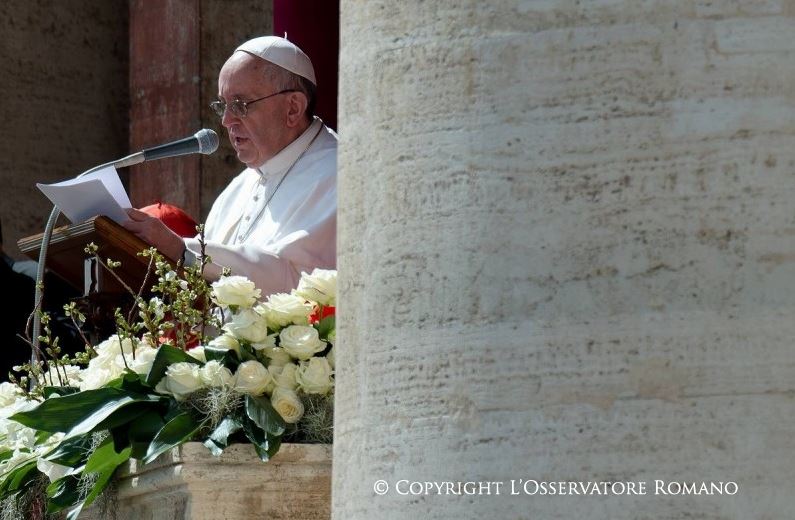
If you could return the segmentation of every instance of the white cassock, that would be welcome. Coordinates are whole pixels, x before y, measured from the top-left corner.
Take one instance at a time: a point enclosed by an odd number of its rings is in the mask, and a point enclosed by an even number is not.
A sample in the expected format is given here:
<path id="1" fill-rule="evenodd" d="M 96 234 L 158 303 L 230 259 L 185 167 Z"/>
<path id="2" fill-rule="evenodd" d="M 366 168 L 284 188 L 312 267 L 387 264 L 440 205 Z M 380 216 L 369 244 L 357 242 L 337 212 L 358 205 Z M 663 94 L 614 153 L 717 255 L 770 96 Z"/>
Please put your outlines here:
<path id="1" fill-rule="evenodd" d="M 205 223 L 206 254 L 213 260 L 205 269 L 205 276 L 210 279 L 219 278 L 222 267 L 229 267 L 235 275 L 246 276 L 260 288 L 263 296 L 279 292 L 287 292 L 296 287 L 302 271 L 310 272 L 315 268 L 336 269 L 336 213 L 337 209 L 336 176 L 337 135 L 316 118 L 307 130 L 275 156 L 256 169 L 248 168 L 232 180 L 214 203 Z M 185 240 L 187 248 L 197 256 L 200 252 L 199 237 Z"/>

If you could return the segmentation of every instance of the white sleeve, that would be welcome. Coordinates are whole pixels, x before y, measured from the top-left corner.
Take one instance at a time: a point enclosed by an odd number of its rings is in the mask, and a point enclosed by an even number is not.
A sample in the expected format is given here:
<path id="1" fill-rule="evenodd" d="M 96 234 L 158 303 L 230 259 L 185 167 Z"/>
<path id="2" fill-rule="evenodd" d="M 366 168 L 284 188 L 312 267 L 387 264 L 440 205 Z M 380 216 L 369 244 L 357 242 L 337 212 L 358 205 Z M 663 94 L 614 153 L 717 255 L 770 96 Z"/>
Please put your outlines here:
<path id="1" fill-rule="evenodd" d="M 279 242 L 265 246 L 252 244 L 225 245 L 215 242 L 206 242 L 205 251 L 212 261 L 205 268 L 205 279 L 214 280 L 220 276 L 223 267 L 229 267 L 233 274 L 247 276 L 262 292 L 262 296 L 280 292 L 288 292 L 297 286 L 302 271 L 310 272 L 315 268 L 336 269 L 336 207 L 332 207 L 309 229 L 297 230 L 283 237 Z M 200 252 L 199 240 L 195 239 L 185 239 L 186 245 L 195 255 Z"/>

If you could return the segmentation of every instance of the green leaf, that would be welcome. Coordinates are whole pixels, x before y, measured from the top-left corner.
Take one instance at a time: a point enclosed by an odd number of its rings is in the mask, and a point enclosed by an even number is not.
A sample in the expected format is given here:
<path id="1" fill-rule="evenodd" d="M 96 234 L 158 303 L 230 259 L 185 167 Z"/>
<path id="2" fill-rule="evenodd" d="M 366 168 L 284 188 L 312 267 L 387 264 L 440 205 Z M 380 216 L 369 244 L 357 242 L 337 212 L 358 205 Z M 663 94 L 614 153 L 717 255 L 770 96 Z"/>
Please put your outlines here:
<path id="1" fill-rule="evenodd" d="M 113 440 L 109 438 L 99 446 L 89 458 L 84 469 L 84 474 L 97 474 L 97 477 L 90 491 L 83 502 L 83 506 L 90 505 L 96 498 L 107 486 L 111 478 L 117 467 L 129 460 L 132 449 L 129 446 L 120 452 L 115 452 Z"/>
<path id="2" fill-rule="evenodd" d="M 281 435 L 273 436 L 266 433 L 260 428 L 250 419 L 247 416 L 243 421 L 243 429 L 246 436 L 252 443 L 258 455 L 262 461 L 267 461 L 278 452 L 281 442 Z"/>
<path id="3" fill-rule="evenodd" d="M 327 340 L 328 336 L 335 328 L 335 316 L 327 316 L 320 321 L 316 326 L 320 339 Z"/>
<path id="4" fill-rule="evenodd" d="M 57 445 L 55 449 L 51 451 L 43 458 L 48 461 L 67 466 L 74 467 L 80 466 L 89 452 L 92 444 L 92 433 L 77 436 L 64 440 Z"/>
<path id="5" fill-rule="evenodd" d="M 254 447 L 256 452 L 262 461 L 268 461 L 270 458 L 268 451 L 269 446 L 267 434 L 250 419 L 246 417 L 243 422 L 243 429 L 246 436 Z"/>
<path id="6" fill-rule="evenodd" d="M 282 440 L 281 436 L 274 436 L 268 435 L 269 446 L 268 447 L 268 453 L 269 457 L 273 457 L 279 450 L 281 445 L 281 440 Z"/>
<path id="7" fill-rule="evenodd" d="M 100 429 L 108 429 L 132 420 L 145 411 L 145 406 L 162 400 L 160 396 L 134 394 L 115 388 L 101 388 L 94 390 L 90 390 L 53 399 L 46 400 L 33 410 L 12 415 L 11 419 L 34 429 L 50 432 L 66 432 L 66 437 L 71 437 Z"/>
<path id="8" fill-rule="evenodd" d="M 176 416 L 163 426 L 149 445 L 145 458 L 143 459 L 145 463 L 149 463 L 161 454 L 189 440 L 202 426 L 202 422 L 197 420 L 187 411 Z"/>
<path id="9" fill-rule="evenodd" d="M 215 456 L 220 456 L 223 452 L 223 448 L 216 444 L 212 439 L 208 438 L 202 444 L 210 450 L 211 454 Z"/>
<path id="10" fill-rule="evenodd" d="M 44 442 L 52 436 L 52 432 L 41 431 L 37 431 L 35 436 L 34 439 L 34 444 L 37 445 L 43 444 Z"/>
<path id="11" fill-rule="evenodd" d="M 242 429 L 242 423 L 233 417 L 226 416 L 210 435 L 211 439 L 224 447 L 228 445 L 228 437 Z"/>
<path id="12" fill-rule="evenodd" d="M 46 491 L 48 499 L 47 502 L 47 513 L 52 514 L 59 512 L 80 502 L 80 497 L 79 486 L 80 478 L 75 475 L 68 475 L 54 481 L 48 486 Z"/>
<path id="13" fill-rule="evenodd" d="M 235 433 L 243 429 L 243 426 L 239 420 L 228 415 L 221 421 L 209 436 L 203 443 L 211 452 L 215 456 L 220 456 L 229 443 L 228 438 Z"/>
<path id="14" fill-rule="evenodd" d="M 131 457 L 139 459 L 143 459 L 147 452 L 149 445 L 159 431 L 162 429 L 166 422 L 159 412 L 150 410 L 135 420 L 126 431 L 127 437 L 131 446 L 133 451 Z M 118 430 L 125 430 L 123 426 Z M 120 445 L 116 445 L 117 449 Z"/>
<path id="15" fill-rule="evenodd" d="M 203 363 L 189 355 L 181 349 L 165 344 L 160 346 L 154 360 L 146 379 L 147 384 L 154 388 L 164 376 L 169 365 L 180 362 L 188 362 L 202 365 Z"/>
<path id="16" fill-rule="evenodd" d="M 121 389 L 133 393 L 145 394 L 151 392 L 151 388 L 145 384 L 143 377 L 131 370 L 126 370 L 123 375 L 116 379 L 115 379 L 104 385 L 104 387 L 111 387 Z"/>
<path id="17" fill-rule="evenodd" d="M 241 342 L 241 346 L 240 353 L 240 357 L 242 362 L 253 360 L 257 360 L 257 358 L 253 352 L 248 342 Z M 248 347 L 243 347 L 244 345 L 248 345 Z"/>
<path id="18" fill-rule="evenodd" d="M 48 386 L 43 388 L 43 394 L 46 399 L 50 398 L 54 396 L 61 396 L 70 394 L 78 392 L 80 389 L 72 387 L 54 386 Z"/>
<path id="19" fill-rule="evenodd" d="M 241 362 L 236 351 L 229 349 L 224 349 L 212 347 L 204 347 L 205 360 L 210 361 L 214 360 L 218 361 L 227 368 L 234 372 Z"/>
<path id="20" fill-rule="evenodd" d="M 13 450 L 7 448 L 5 449 L 0 450 L 0 462 L 4 461 L 12 457 L 13 455 Z"/>
<path id="21" fill-rule="evenodd" d="M 4 496 L 12 492 L 14 492 L 23 488 L 40 473 L 37 468 L 36 459 L 32 459 L 19 465 L 4 476 L 0 485 L 0 496 Z"/>
<path id="22" fill-rule="evenodd" d="M 267 398 L 246 395 L 245 400 L 245 407 L 246 415 L 260 428 L 265 432 L 269 434 L 278 436 L 283 434 L 285 430 L 285 423 L 281 416 L 275 410 Z"/>

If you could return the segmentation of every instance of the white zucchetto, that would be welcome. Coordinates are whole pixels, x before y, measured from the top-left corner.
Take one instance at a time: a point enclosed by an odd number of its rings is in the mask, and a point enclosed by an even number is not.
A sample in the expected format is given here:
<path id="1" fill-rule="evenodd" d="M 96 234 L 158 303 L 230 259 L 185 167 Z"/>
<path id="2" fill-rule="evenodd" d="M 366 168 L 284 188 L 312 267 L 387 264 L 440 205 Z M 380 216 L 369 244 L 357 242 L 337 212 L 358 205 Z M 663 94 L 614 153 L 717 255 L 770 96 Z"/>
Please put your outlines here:
<path id="1" fill-rule="evenodd" d="M 314 70 L 311 62 L 307 55 L 298 47 L 287 39 L 275 36 L 265 36 L 252 39 L 239 46 L 235 51 L 245 52 L 279 66 L 293 73 L 308 79 L 313 85 L 317 85 Z"/>

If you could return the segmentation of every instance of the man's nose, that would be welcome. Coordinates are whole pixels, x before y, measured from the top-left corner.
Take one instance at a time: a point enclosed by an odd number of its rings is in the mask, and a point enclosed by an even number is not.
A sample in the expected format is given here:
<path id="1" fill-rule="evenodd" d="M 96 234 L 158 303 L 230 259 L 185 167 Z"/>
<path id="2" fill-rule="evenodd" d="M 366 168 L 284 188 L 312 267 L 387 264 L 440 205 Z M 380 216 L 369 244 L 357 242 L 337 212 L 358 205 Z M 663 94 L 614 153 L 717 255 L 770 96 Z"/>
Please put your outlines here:
<path id="1" fill-rule="evenodd" d="M 223 115 L 221 119 L 222 126 L 226 128 L 230 128 L 233 124 L 239 121 L 239 118 L 227 107 L 225 110 Z"/>

